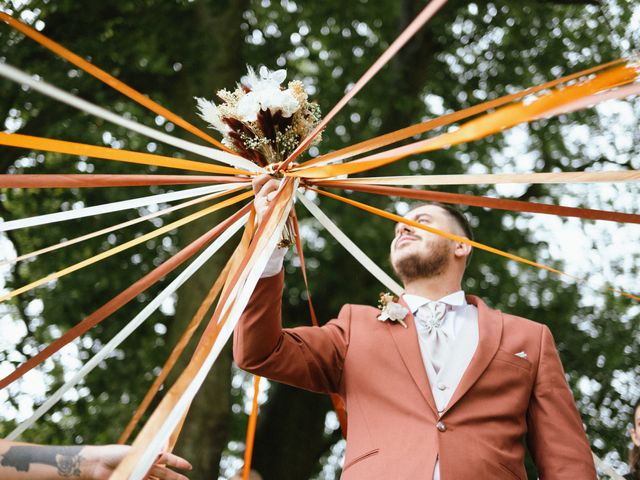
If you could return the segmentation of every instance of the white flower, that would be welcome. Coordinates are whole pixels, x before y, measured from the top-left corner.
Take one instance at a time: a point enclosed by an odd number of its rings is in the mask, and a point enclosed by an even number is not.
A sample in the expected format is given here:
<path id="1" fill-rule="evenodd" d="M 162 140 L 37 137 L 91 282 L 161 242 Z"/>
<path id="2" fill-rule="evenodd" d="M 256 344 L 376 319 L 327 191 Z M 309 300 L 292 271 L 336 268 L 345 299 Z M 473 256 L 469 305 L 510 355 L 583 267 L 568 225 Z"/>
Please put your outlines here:
<path id="1" fill-rule="evenodd" d="M 199 116 L 217 130 L 224 134 L 232 130 L 224 123 L 220 114 L 218 108 L 214 102 L 198 97 L 194 97 L 197 102 L 197 107 L 199 112 Z"/>
<path id="2" fill-rule="evenodd" d="M 289 89 L 283 90 L 279 87 L 286 77 L 286 70 L 269 71 L 266 67 L 260 67 L 260 79 L 251 67 L 248 67 L 248 75 L 245 82 L 251 91 L 242 96 L 237 105 L 238 120 L 251 122 L 256 121 L 258 113 L 262 110 L 268 110 L 273 114 L 280 111 L 284 117 L 288 118 L 292 115 L 300 108 L 300 104 L 293 94 Z"/>
<path id="3" fill-rule="evenodd" d="M 407 329 L 407 324 L 403 321 L 409 312 L 409 310 L 400 304 L 393 301 L 394 297 L 389 294 L 380 294 L 380 304 L 381 314 L 376 318 L 381 321 L 392 321 L 400 323 Z"/>

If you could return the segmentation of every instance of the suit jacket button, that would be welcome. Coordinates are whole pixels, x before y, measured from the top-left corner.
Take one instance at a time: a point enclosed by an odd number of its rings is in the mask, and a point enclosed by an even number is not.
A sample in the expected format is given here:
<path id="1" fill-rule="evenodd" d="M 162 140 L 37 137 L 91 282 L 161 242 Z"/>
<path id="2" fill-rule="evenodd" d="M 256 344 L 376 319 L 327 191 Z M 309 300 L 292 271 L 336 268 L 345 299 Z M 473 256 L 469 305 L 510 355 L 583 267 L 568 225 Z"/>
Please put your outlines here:
<path id="1" fill-rule="evenodd" d="M 436 428 L 441 432 L 442 432 L 446 431 L 447 427 L 446 427 L 445 423 L 440 421 L 436 424 Z"/>

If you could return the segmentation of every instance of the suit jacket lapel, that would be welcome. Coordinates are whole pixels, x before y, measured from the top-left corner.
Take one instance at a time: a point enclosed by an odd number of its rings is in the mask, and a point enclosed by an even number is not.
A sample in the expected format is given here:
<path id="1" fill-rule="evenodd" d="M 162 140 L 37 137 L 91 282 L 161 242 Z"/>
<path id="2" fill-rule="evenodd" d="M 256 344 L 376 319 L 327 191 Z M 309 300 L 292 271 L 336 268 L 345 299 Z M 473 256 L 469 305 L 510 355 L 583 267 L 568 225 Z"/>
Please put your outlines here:
<path id="1" fill-rule="evenodd" d="M 404 327 L 396 322 L 387 322 L 387 327 L 394 341 L 400 355 L 413 380 L 416 384 L 426 401 L 436 416 L 439 416 L 432 393 L 420 350 L 414 318 L 410 311 L 405 320 L 407 328 Z M 407 305 L 402 298 L 398 301 L 409 310 Z"/>
<path id="2" fill-rule="evenodd" d="M 450 409 L 460 400 L 479 378 L 486 369 L 497 351 L 501 340 L 503 324 L 501 311 L 491 309 L 479 298 L 475 296 L 467 296 L 468 303 L 475 305 L 478 309 L 478 322 L 479 334 L 478 345 L 475 353 L 448 405 L 446 411 Z"/>

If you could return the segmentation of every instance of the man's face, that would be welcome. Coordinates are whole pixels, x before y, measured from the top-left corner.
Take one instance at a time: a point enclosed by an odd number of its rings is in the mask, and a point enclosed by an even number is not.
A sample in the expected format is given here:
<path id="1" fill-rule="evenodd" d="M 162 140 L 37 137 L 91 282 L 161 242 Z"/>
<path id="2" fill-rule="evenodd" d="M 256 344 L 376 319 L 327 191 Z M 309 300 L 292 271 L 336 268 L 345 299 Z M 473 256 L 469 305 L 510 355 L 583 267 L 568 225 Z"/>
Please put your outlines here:
<path id="1" fill-rule="evenodd" d="M 396 273 L 404 282 L 420 278 L 427 278 L 435 276 L 443 272 L 454 258 L 454 242 L 445 238 L 405 224 L 400 223 L 396 225 L 394 238 L 391 244 L 390 259 L 393 268 Z M 404 217 L 428 226 L 451 233 L 460 234 L 460 229 L 453 218 L 443 209 L 435 205 L 425 205 L 411 211 Z"/>

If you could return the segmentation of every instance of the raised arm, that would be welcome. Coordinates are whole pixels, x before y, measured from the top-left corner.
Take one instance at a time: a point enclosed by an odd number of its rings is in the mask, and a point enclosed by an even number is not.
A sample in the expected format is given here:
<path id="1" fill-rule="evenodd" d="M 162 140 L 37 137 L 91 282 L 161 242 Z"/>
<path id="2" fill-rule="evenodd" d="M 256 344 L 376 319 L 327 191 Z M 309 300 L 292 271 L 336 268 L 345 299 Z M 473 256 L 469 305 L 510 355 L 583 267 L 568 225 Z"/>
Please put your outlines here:
<path id="1" fill-rule="evenodd" d="M 284 274 L 280 267 L 280 272 L 259 281 L 234 333 L 234 360 L 240 368 L 271 379 L 313 391 L 326 393 L 339 392 L 343 365 L 349 341 L 350 309 L 347 305 L 342 309 L 337 319 L 333 320 L 322 327 L 301 327 L 283 330 L 281 320 L 281 308 Z M 278 182 L 263 174 L 254 181 L 254 189 L 256 193 L 255 208 L 259 222 L 269 202 L 278 186 Z"/>
<path id="2" fill-rule="evenodd" d="M 589 444 L 572 394 L 565 378 L 563 369 L 550 330 L 544 325 L 542 335 L 538 369 L 528 413 L 528 443 L 541 480 L 557 480 L 566 479 L 597 480 L 597 476 Z"/>

